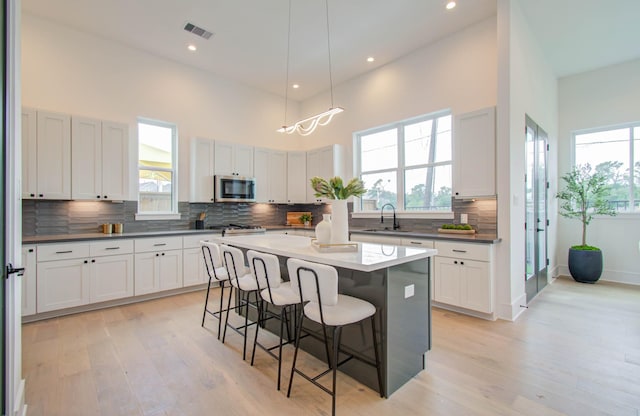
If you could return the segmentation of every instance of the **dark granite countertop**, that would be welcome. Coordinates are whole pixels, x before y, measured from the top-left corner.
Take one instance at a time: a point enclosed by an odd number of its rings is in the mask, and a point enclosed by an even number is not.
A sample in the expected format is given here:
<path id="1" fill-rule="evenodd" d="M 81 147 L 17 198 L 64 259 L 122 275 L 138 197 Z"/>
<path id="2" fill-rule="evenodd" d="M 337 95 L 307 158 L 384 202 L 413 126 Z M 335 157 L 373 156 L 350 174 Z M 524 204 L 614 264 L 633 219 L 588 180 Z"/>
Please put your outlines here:
<path id="1" fill-rule="evenodd" d="M 110 234 L 96 233 L 72 234 L 46 235 L 36 236 L 27 236 L 23 237 L 23 244 L 59 243 L 60 242 L 76 242 L 94 240 L 123 239 L 165 236 L 179 236 L 197 234 L 220 234 L 220 230 L 202 229 L 186 229 L 184 230 L 164 231 L 142 232 L 127 232 L 119 234 L 117 233 Z"/>
<path id="2" fill-rule="evenodd" d="M 36 244 L 85 241 L 94 240 L 120 239 L 168 236 L 180 236 L 198 234 L 219 234 L 220 230 L 202 229 L 184 229 L 186 230 L 139 232 L 127 232 L 120 234 L 87 233 L 81 234 L 68 234 L 52 235 L 30 236 L 23 237 L 23 244 Z M 474 243 L 493 244 L 502 241 L 497 236 L 488 234 L 479 234 L 467 235 L 431 233 L 408 231 L 376 230 L 374 231 L 370 228 L 358 229 L 360 228 L 351 228 L 349 233 L 386 236 L 412 238 L 420 238 L 424 239 L 457 241 Z M 312 226 L 308 227 L 301 226 L 272 225 L 263 227 L 269 230 L 304 229 L 311 230 L 316 228 Z"/>

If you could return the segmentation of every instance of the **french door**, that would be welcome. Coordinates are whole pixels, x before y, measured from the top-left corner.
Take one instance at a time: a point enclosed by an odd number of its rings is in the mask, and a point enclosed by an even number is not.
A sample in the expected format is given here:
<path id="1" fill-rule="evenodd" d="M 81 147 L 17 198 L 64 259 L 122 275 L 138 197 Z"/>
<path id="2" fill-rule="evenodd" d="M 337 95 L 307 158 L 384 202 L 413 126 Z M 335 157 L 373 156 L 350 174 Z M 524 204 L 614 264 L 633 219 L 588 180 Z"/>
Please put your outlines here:
<path id="1" fill-rule="evenodd" d="M 542 129 L 530 118 L 526 115 L 526 153 L 525 164 L 526 168 L 525 181 L 525 201 L 526 259 L 525 264 L 526 294 L 528 302 L 547 285 L 548 258 L 547 253 L 547 230 L 548 226 L 547 211 L 547 193 L 548 185 L 546 164 L 547 166 L 548 140 L 547 133 Z"/>

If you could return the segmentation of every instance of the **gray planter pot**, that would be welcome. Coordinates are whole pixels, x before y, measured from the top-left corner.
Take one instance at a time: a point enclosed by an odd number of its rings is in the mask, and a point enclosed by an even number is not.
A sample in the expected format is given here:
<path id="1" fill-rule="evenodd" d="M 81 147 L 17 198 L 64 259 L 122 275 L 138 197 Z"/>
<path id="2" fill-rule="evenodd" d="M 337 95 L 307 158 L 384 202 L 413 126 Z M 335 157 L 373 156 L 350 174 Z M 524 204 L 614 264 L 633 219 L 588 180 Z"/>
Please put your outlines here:
<path id="1" fill-rule="evenodd" d="M 585 283 L 594 283 L 599 280 L 603 269 L 603 260 L 602 251 L 582 250 L 570 249 L 569 252 L 568 264 L 571 276 L 578 282 Z"/>

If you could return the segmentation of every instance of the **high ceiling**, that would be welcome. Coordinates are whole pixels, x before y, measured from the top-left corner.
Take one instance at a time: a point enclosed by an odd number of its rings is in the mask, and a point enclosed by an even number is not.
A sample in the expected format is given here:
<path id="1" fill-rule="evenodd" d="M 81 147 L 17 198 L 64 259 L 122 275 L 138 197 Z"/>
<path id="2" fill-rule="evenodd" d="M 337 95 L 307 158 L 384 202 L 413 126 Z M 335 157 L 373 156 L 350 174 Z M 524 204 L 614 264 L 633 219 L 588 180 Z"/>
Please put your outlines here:
<path id="1" fill-rule="evenodd" d="M 284 95 L 287 69 L 288 0 L 22 0 L 23 11 L 88 32 L 279 95 Z M 330 0 L 329 15 L 333 84 L 338 84 L 385 64 L 439 39 L 496 14 L 496 0 L 459 0 L 456 9 L 445 10 L 445 0 Z M 640 15 L 640 0 L 618 0 L 614 2 L 602 0 L 528 0 L 521 2 L 526 17 L 534 27 L 541 28 L 536 33 L 556 73 L 562 76 L 640 57 L 640 26 L 636 23 Z M 329 88 L 328 54 L 325 3 L 321 0 L 292 0 L 289 63 L 289 85 L 297 83 L 301 88 L 289 91 L 289 97 L 296 100 L 307 99 Z M 208 41 L 182 29 L 187 21 L 214 33 Z M 197 45 L 197 52 L 187 51 L 187 44 Z M 370 55 L 376 59 L 372 64 L 365 61 Z"/>

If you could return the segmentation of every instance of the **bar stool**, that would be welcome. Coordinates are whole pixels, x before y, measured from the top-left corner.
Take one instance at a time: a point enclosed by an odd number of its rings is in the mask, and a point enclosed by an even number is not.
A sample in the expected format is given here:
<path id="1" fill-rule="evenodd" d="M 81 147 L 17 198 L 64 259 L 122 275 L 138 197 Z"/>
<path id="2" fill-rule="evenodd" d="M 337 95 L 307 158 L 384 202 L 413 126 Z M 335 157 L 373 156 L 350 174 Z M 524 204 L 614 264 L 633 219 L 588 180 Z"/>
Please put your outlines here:
<path id="1" fill-rule="evenodd" d="M 201 326 L 204 327 L 205 319 L 207 313 L 218 319 L 218 339 L 220 339 L 222 319 L 221 314 L 227 310 L 223 310 L 224 291 L 229 281 L 229 276 L 222 262 L 219 245 L 215 243 L 206 241 L 200 241 L 202 252 L 207 273 L 209 278 Z M 208 309 L 208 304 L 211 285 L 213 281 L 218 282 L 221 289 L 219 308 L 216 312 Z M 229 296 L 231 296 L 231 290 L 229 290 Z"/>
<path id="2" fill-rule="evenodd" d="M 255 325 L 258 321 L 249 324 L 248 319 L 250 300 L 252 294 L 255 301 L 253 305 L 257 308 L 259 291 L 266 286 L 259 286 L 250 269 L 245 266 L 244 255 L 240 249 L 221 243 L 220 248 L 222 256 L 232 288 L 239 290 L 247 296 L 243 299 L 242 294 L 239 294 L 240 302 L 231 308 L 231 294 L 229 297 L 226 310 L 227 310 L 222 338 L 222 342 L 225 342 L 227 327 L 231 327 L 236 332 L 243 336 L 244 340 L 243 345 L 243 361 L 246 357 L 247 337 L 247 328 L 251 325 Z M 242 309 L 244 306 L 245 320 L 245 324 L 236 328 L 228 323 L 229 313 L 233 310 Z"/>
<path id="3" fill-rule="evenodd" d="M 291 288 L 291 283 L 282 281 L 280 266 L 279 261 L 277 256 L 270 254 L 249 250 L 247 256 L 251 270 L 256 280 L 256 284 L 261 287 L 267 287 L 260 292 L 262 299 L 260 303 L 259 316 L 264 316 L 268 315 L 278 318 L 280 322 L 279 337 L 279 342 L 277 346 L 270 347 L 266 347 L 257 342 L 258 332 L 261 325 L 256 326 L 251 363 L 252 366 L 254 364 L 256 345 L 264 350 L 270 355 L 278 360 L 278 371 L 277 390 L 280 390 L 282 357 L 283 335 L 284 327 L 286 322 L 287 338 L 287 343 L 292 341 L 289 331 L 289 322 L 287 316 L 293 306 L 294 308 L 301 303 L 299 294 Z M 280 307 L 280 312 L 279 316 L 267 310 L 268 304 Z M 270 351 L 278 347 L 278 352 L 277 356 Z M 263 307 L 265 301 L 267 304 Z"/>
<path id="4" fill-rule="evenodd" d="M 287 264 L 292 288 L 299 291 L 300 297 L 308 303 L 303 307 L 297 327 L 296 340 L 296 345 L 287 395 L 290 396 L 294 374 L 298 374 L 332 396 L 332 415 L 335 416 L 337 367 L 354 358 L 376 367 L 378 379 L 380 395 L 384 397 L 379 355 L 377 345 L 375 323 L 375 317 L 376 309 L 374 305 L 364 300 L 338 293 L 338 273 L 334 267 L 310 262 L 298 259 L 289 258 Z M 327 334 L 327 327 L 333 327 L 333 356 L 329 363 L 329 369 L 315 376 L 311 377 L 296 368 L 296 364 L 304 316 L 322 325 L 326 350 L 330 349 Z M 375 364 L 361 357 L 350 355 L 344 360 L 338 363 L 341 329 L 346 325 L 360 322 L 367 318 L 371 318 Z M 329 372 L 333 373 L 332 388 L 331 391 L 316 381 Z"/>

